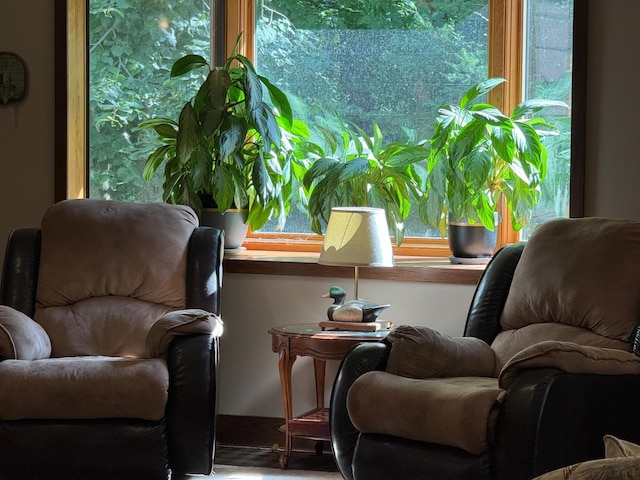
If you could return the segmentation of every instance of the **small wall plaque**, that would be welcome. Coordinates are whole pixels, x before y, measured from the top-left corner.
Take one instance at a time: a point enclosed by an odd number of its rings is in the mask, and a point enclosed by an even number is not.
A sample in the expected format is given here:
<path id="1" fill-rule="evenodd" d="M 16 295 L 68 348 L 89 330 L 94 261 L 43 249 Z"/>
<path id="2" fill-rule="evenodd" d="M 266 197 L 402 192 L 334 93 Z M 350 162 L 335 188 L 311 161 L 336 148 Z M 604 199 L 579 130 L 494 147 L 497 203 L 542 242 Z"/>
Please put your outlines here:
<path id="1" fill-rule="evenodd" d="M 5 105 L 11 102 L 20 100 L 26 92 L 28 83 L 26 66 L 20 57 L 12 53 L 4 52 L 0 52 L 0 102 Z"/>

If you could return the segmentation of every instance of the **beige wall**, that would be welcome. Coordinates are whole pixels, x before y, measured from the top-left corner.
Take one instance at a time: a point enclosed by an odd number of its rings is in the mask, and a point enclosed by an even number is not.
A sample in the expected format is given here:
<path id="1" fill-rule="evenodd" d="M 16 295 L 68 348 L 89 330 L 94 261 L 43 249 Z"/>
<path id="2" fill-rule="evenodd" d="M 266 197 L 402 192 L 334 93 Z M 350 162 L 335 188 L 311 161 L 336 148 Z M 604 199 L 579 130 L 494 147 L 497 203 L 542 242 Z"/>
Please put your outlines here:
<path id="1" fill-rule="evenodd" d="M 7 237 L 10 231 L 18 227 L 37 226 L 44 211 L 54 200 L 54 19 L 54 0 L 0 0 L 0 51 L 15 53 L 27 64 L 29 87 L 27 95 L 19 102 L 0 105 L 0 251 L 4 252 Z"/>
<path id="2" fill-rule="evenodd" d="M 640 163 L 637 153 L 637 113 L 640 108 L 637 80 L 640 76 L 640 58 L 637 54 L 640 36 L 636 23 L 640 15 L 640 2 L 636 0 L 591 0 L 589 59 L 586 186 L 586 215 L 619 216 L 640 219 L 640 203 L 637 198 Z M 9 231 L 18 227 L 37 225 L 43 212 L 53 201 L 53 0 L 0 0 L 0 51 L 16 52 L 28 63 L 31 84 L 29 97 L 19 104 L 0 108 L 0 246 L 4 249 L 4 240 Z M 223 309 L 227 330 L 222 342 L 221 401 L 220 414 L 283 416 L 277 369 L 277 356 L 272 352 L 268 329 L 275 325 L 316 321 L 325 311 L 328 302 L 317 297 L 333 283 L 346 283 L 335 279 L 300 278 L 283 276 L 228 274 L 225 278 Z M 425 324 L 454 335 L 462 332 L 465 315 L 474 288 L 467 286 L 369 281 L 362 281 L 361 295 L 393 304 L 387 313 L 397 323 Z M 313 404 L 311 362 L 302 357 L 294 369 L 294 409 L 298 412 L 309 409 Z M 246 302 L 247 292 L 251 293 L 252 301 Z M 329 370 L 334 372 L 337 365 L 331 363 Z"/>
<path id="3" fill-rule="evenodd" d="M 590 5 L 588 60 L 589 64 L 588 83 L 586 188 L 585 213 L 590 216 L 612 216 L 639 219 L 640 215 L 640 155 L 638 149 L 640 137 L 639 125 L 640 97 L 638 93 L 638 80 L 640 73 L 640 56 L 638 52 L 640 37 L 637 21 L 640 16 L 640 3 L 636 0 L 591 0 Z"/>

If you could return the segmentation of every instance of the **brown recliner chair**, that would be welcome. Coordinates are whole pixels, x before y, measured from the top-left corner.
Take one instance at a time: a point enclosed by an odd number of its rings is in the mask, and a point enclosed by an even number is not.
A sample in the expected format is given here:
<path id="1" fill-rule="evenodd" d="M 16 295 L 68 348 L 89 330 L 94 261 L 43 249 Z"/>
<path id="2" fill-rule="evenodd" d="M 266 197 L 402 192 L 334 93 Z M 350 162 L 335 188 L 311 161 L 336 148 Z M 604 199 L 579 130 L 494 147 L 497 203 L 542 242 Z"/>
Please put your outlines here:
<path id="1" fill-rule="evenodd" d="M 463 337 L 448 337 L 425 327 L 399 326 L 382 343 L 357 345 L 342 361 L 332 392 L 330 420 L 332 447 L 340 470 L 345 479 L 475 479 L 525 480 L 560 467 L 604 456 L 603 436 L 609 434 L 637 443 L 640 439 L 640 419 L 637 414 L 640 397 L 640 364 L 637 326 L 640 315 L 640 222 L 592 218 L 552 221 L 539 227 L 526 244 L 509 245 L 499 251 L 488 265 L 475 291 Z"/>
<path id="2" fill-rule="evenodd" d="M 43 217 L 41 228 L 15 230 L 8 240 L 1 286 L 0 307 L 0 479 L 155 479 L 178 478 L 183 474 L 210 474 L 213 465 L 218 387 L 218 337 L 221 332 L 220 307 L 224 235 L 220 230 L 200 226 L 191 208 L 164 204 L 139 204 L 85 199 L 64 201 L 51 207 Z"/>

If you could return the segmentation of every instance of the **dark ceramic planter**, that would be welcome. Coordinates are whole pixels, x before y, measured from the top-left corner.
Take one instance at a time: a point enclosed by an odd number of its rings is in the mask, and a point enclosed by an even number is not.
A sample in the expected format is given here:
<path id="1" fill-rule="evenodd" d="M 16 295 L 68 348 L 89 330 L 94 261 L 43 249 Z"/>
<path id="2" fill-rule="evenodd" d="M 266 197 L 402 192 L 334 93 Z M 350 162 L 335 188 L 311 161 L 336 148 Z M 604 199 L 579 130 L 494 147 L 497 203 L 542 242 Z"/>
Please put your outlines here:
<path id="1" fill-rule="evenodd" d="M 450 221 L 448 227 L 448 236 L 449 246 L 453 254 L 452 263 L 482 263 L 489 260 L 492 256 L 496 247 L 497 237 L 497 228 L 492 231 L 488 230 L 479 222 L 473 224 L 459 221 Z"/>

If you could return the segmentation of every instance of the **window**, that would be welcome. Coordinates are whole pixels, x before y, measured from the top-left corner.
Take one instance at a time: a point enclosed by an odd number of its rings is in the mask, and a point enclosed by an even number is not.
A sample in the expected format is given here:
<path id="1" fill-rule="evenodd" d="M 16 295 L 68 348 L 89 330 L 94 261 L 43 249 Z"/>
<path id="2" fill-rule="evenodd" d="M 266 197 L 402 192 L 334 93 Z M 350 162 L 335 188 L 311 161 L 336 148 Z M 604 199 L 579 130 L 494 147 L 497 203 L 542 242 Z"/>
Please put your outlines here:
<path id="1" fill-rule="evenodd" d="M 342 111 L 366 130 L 374 119 L 390 136 L 408 134 L 427 136 L 437 105 L 456 99 L 466 86 L 486 76 L 503 76 L 510 81 L 489 99 L 505 111 L 510 111 L 524 95 L 568 100 L 571 93 L 572 26 L 573 0 L 490 0 L 393 2 L 356 0 L 335 3 L 351 8 L 306 12 L 301 2 L 289 0 L 239 0 L 226 3 L 225 30 L 227 48 L 243 30 L 244 50 L 275 83 L 303 98 L 305 93 L 294 89 L 307 88 L 307 102 L 331 91 L 321 106 L 334 97 L 353 106 L 353 111 Z M 212 21 L 222 1 L 177 1 L 67 0 L 69 49 L 79 49 L 70 56 L 67 183 L 66 197 L 86 196 L 86 183 L 90 196 L 146 201 L 159 199 L 159 183 L 144 185 L 140 173 L 149 148 L 133 128 L 143 114 L 175 116 L 171 103 L 182 104 L 184 91 L 168 82 L 168 69 L 174 59 L 188 51 L 208 55 Z M 549 165 L 555 168 L 535 221 L 567 214 L 571 124 L 569 117 L 558 120 L 564 124 L 563 142 L 557 145 Z M 448 255 L 447 243 L 416 223 L 411 229 L 418 238 L 405 239 L 402 251 L 409 254 Z M 305 232 L 282 243 L 280 234 L 257 233 L 248 242 L 251 247 L 306 249 L 312 243 Z M 89 103 L 86 134 L 76 125 L 83 124 L 84 65 L 76 59 L 84 58 L 82 38 L 88 38 L 89 78 Z M 518 239 L 505 222 L 499 227 L 501 244 Z M 385 82 L 365 91 L 374 82 L 367 81 L 382 68 Z M 441 61 L 436 68 L 414 66 L 423 57 L 427 63 Z M 89 140 L 89 170 L 84 161 L 85 140 Z M 292 231 L 304 230 L 304 222 L 289 222 Z M 315 71 L 311 80 L 291 71 Z M 317 105 L 308 103 L 307 114 L 317 115 Z M 520 25 L 525 25 L 526 39 L 519 38 Z M 403 114 L 391 109 L 399 104 L 404 107 Z M 425 90 L 424 85 L 436 85 L 435 90 Z M 336 67 L 336 57 L 345 62 Z M 318 65 L 327 66 L 320 74 Z"/>

